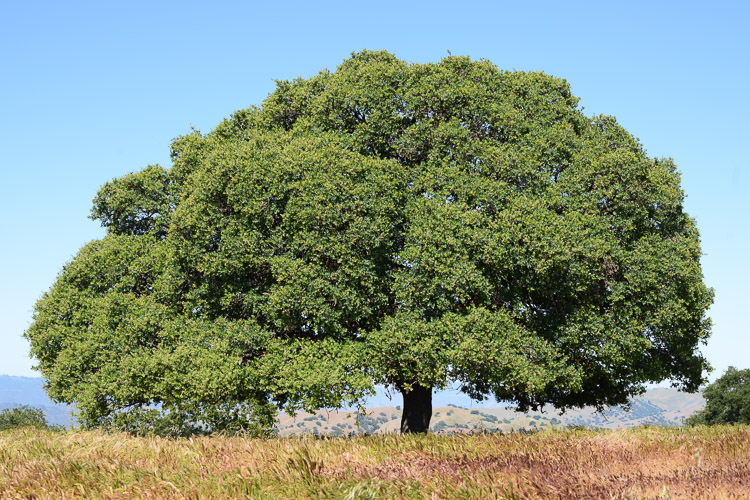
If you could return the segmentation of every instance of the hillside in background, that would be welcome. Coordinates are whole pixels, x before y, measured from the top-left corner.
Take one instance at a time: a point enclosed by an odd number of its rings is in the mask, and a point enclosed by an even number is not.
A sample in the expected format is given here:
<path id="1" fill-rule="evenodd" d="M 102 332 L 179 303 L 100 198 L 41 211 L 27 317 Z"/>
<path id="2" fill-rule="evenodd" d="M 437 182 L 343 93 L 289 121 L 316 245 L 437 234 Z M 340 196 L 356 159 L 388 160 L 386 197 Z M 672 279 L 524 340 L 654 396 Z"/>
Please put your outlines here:
<path id="1" fill-rule="evenodd" d="M 44 382 L 43 378 L 33 377 L 25 377 L 4 375 L 0 375 L 0 404 L 20 404 L 36 406 L 50 406 L 55 405 L 49 398 L 43 388 Z"/>
<path id="2" fill-rule="evenodd" d="M 503 406 L 489 407 L 492 403 L 488 402 L 481 406 L 473 405 L 465 396 L 453 398 L 449 391 L 435 395 L 431 432 L 472 432 L 486 430 L 507 432 L 522 429 L 542 429 L 554 426 L 580 426 L 612 429 L 646 424 L 666 426 L 681 425 L 684 419 L 703 407 L 704 401 L 700 394 L 690 394 L 671 389 L 654 389 L 634 399 L 630 411 L 619 408 L 610 409 L 600 414 L 591 409 L 570 410 L 560 416 L 552 407 L 544 412 L 517 413 L 512 407 Z M 299 413 L 292 417 L 282 413 L 279 418 L 278 429 L 281 435 L 301 434 L 306 433 L 332 435 L 397 432 L 400 425 L 401 413 L 400 406 L 388 406 L 388 403 L 400 402 L 400 396 L 396 395 L 392 400 L 380 394 L 368 402 L 367 415 L 358 415 L 356 411 L 320 411 L 315 414 Z M 44 380 L 40 378 L 0 375 L 0 410 L 25 405 L 42 408 L 50 424 L 73 426 L 72 407 L 53 403 L 43 389 Z M 379 403 L 386 406 L 372 408 Z"/>
<path id="3" fill-rule="evenodd" d="M 26 405 L 39 408 L 43 410 L 49 424 L 71 426 L 74 422 L 71 412 L 73 408 L 67 405 L 56 404 L 49 398 L 44 390 L 44 379 L 36 377 L 24 377 L 4 375 L 0 375 L 0 410 Z"/>
<path id="4" fill-rule="evenodd" d="M 704 401 L 701 395 L 680 392 L 674 389 L 654 389 L 634 399 L 629 411 L 621 408 L 610 409 L 598 414 L 594 409 L 570 410 L 561 415 L 552 409 L 541 412 L 518 413 L 513 407 L 476 407 L 470 408 L 450 405 L 434 408 L 430 428 L 431 432 L 451 432 L 502 431 L 542 429 L 557 426 L 580 426 L 611 429 L 643 425 L 676 426 L 682 425 L 684 419 L 703 407 Z M 400 426 L 401 412 L 400 407 L 387 406 L 380 408 L 368 408 L 365 416 L 353 411 L 322 411 L 315 414 L 299 413 L 292 417 L 283 413 L 279 419 L 278 431 L 282 435 L 301 434 L 306 433 L 332 435 L 344 435 L 364 433 L 380 433 L 397 432 Z"/>

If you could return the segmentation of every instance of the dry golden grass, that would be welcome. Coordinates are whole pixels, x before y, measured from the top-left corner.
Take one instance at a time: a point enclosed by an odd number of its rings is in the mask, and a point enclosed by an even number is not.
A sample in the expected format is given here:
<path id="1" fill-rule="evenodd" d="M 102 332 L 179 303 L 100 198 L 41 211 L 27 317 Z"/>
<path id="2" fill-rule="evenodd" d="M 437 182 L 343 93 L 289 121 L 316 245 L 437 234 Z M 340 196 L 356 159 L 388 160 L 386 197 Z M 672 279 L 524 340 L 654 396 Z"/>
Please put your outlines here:
<path id="1" fill-rule="evenodd" d="M 96 432 L 55 433 L 28 429 L 0 432 L 0 498 L 441 498 L 750 498 L 750 426 L 677 429 L 649 428 L 615 431 L 548 431 L 531 434 L 491 434 L 439 436 L 377 436 L 346 439 L 283 438 L 262 440 L 233 437 L 207 437 L 191 439 L 136 438 L 127 435 Z"/>

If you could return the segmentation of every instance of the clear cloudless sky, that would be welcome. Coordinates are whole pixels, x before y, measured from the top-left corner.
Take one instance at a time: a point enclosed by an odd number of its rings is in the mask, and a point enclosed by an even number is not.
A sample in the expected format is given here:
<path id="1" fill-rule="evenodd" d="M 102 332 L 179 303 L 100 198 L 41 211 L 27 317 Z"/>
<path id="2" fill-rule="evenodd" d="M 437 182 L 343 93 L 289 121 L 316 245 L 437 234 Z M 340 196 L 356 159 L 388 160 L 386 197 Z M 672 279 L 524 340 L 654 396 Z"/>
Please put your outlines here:
<path id="1" fill-rule="evenodd" d="M 701 231 L 705 280 L 717 292 L 711 312 L 714 333 L 703 351 L 715 368 L 712 380 L 731 365 L 750 369 L 748 306 L 750 227 L 750 175 L 748 168 L 750 137 L 750 1 L 525 2 L 511 1 L 463 2 L 420 1 L 342 2 L 76 2 L 3 1 L 0 6 L 0 319 L 0 374 L 36 376 L 23 332 L 31 322 L 33 304 L 52 285 L 60 269 L 88 241 L 103 237 L 104 230 L 88 218 L 92 198 L 104 182 L 154 163 L 169 166 L 169 141 L 194 127 L 207 133 L 235 110 L 258 104 L 275 88 L 274 80 L 311 76 L 324 68 L 335 69 L 352 51 L 385 49 L 410 62 L 437 62 L 448 53 L 488 59 L 502 69 L 539 70 L 568 80 L 587 114 L 611 114 L 643 143 L 651 156 L 674 158 L 681 172 L 687 208 Z"/>

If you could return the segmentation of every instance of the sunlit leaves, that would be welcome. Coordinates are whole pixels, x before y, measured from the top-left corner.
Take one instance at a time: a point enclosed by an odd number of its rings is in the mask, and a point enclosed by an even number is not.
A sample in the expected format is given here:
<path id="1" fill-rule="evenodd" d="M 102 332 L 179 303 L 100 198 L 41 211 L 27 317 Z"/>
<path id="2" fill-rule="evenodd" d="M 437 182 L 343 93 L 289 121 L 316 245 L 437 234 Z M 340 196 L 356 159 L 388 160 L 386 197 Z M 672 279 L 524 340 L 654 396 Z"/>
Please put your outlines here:
<path id="1" fill-rule="evenodd" d="M 221 429 L 256 431 L 270 422 L 271 404 L 291 411 L 352 404 L 381 382 L 407 391 L 415 385 L 438 388 L 458 382 L 469 395 L 516 401 L 523 407 L 551 404 L 559 407 L 624 403 L 648 382 L 670 378 L 689 390 L 697 388 L 708 365 L 696 348 L 711 332 L 705 313 L 713 298 L 701 275 L 699 237 L 693 221 L 683 210 L 679 174 L 671 160 L 648 158 L 639 142 L 610 117 L 585 117 L 565 81 L 538 72 L 502 72 L 489 62 L 451 56 L 438 63 L 409 64 L 388 53 L 364 51 L 311 78 L 277 82 L 277 90 L 260 106 L 236 112 L 208 135 L 195 131 L 173 141 L 171 169 L 152 166 L 103 185 L 91 213 L 109 230 L 106 237 L 83 248 L 39 303 L 27 336 L 54 398 L 79 405 L 86 425 L 113 425 L 132 430 L 171 429 L 172 434 Z"/>

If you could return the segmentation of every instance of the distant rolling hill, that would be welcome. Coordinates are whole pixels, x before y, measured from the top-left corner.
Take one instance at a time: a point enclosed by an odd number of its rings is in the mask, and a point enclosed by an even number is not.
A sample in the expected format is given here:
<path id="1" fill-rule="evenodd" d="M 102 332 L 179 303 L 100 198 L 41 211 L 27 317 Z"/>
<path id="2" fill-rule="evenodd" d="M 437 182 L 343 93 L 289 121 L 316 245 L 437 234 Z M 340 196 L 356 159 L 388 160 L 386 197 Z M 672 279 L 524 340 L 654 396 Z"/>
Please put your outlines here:
<path id="1" fill-rule="evenodd" d="M 471 406 L 471 401 L 464 397 L 454 397 L 450 391 L 437 394 L 434 399 L 435 406 L 431 426 L 432 432 L 467 432 L 483 430 L 505 431 L 575 425 L 604 428 L 628 427 L 646 424 L 669 426 L 681 425 L 684 419 L 704 406 L 702 394 L 690 394 L 671 389 L 653 389 L 633 399 L 630 411 L 619 408 L 608 409 L 603 413 L 597 413 L 592 409 L 570 410 L 560 415 L 551 408 L 543 412 L 517 413 L 513 407 L 505 406 Z M 330 435 L 345 435 L 363 433 L 395 432 L 399 430 L 401 414 L 400 406 L 390 406 L 391 400 L 381 395 L 368 402 L 369 407 L 365 415 L 357 415 L 356 411 L 320 411 L 316 414 L 298 413 L 294 417 L 284 414 L 279 415 L 277 427 L 280 435 L 311 433 Z M 50 424 L 70 426 L 75 423 L 70 406 L 55 404 L 50 400 L 43 388 L 44 381 L 40 378 L 0 375 L 0 410 L 25 405 L 42 408 Z M 393 403 L 399 401 L 401 396 L 395 396 Z M 455 401 L 461 403 L 452 405 L 447 401 Z M 379 404 L 385 406 L 371 408 Z"/>
<path id="2" fill-rule="evenodd" d="M 0 404 L 8 404 L 13 403 L 37 406 L 41 405 L 50 406 L 55 404 L 49 398 L 43 388 L 44 379 L 36 377 L 27 377 L 4 375 L 0 375 Z"/>
<path id="3" fill-rule="evenodd" d="M 561 415 L 551 409 L 541 412 L 518 413 L 513 407 L 479 407 L 443 406 L 434 408 L 430 428 L 432 432 L 452 432 L 501 431 L 541 429 L 559 426 L 579 426 L 611 429 L 644 425 L 677 426 L 682 425 L 684 419 L 703 407 L 704 401 L 701 395 L 680 392 L 674 389 L 653 389 L 633 399 L 630 411 L 619 408 L 612 408 L 598 414 L 594 409 L 570 410 Z M 314 414 L 301 412 L 292 417 L 283 413 L 280 417 L 277 426 L 280 435 L 287 435 L 308 433 L 326 435 L 344 435 L 366 433 L 398 432 L 400 424 L 401 412 L 400 407 L 389 406 L 380 408 L 369 408 L 364 416 L 352 411 L 321 411 Z"/>
<path id="4" fill-rule="evenodd" d="M 43 410 L 49 424 L 68 426 L 75 424 L 71 413 L 72 407 L 65 405 L 56 404 L 50 400 L 43 388 L 44 379 L 36 377 L 24 377 L 4 375 L 0 375 L 0 410 L 26 405 L 39 408 Z"/>

